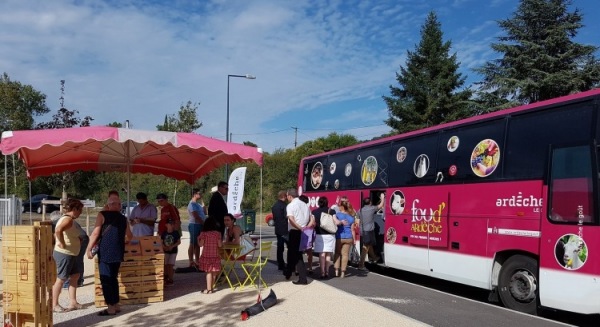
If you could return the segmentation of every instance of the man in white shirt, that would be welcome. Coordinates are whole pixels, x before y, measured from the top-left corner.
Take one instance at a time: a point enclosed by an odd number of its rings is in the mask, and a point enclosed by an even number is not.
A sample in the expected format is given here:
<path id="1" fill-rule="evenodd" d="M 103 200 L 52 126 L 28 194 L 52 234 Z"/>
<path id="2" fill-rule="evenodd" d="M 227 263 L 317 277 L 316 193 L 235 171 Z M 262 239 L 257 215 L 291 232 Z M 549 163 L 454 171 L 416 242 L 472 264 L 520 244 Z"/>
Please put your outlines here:
<path id="1" fill-rule="evenodd" d="M 151 236 L 154 234 L 154 230 L 155 222 L 157 218 L 157 208 L 152 204 L 148 202 L 146 193 L 140 192 L 136 194 L 136 198 L 138 202 L 138 206 L 134 207 L 129 216 L 129 220 L 131 225 L 132 234 L 137 237 L 142 236 Z"/>
<path id="2" fill-rule="evenodd" d="M 287 269 L 284 276 L 289 280 L 294 270 L 297 270 L 299 277 L 298 281 L 293 281 L 293 284 L 298 285 L 307 285 L 307 273 L 305 264 L 303 260 L 303 256 L 301 251 L 299 251 L 302 231 L 303 228 L 310 224 L 311 217 L 309 208 L 307 204 L 298 199 L 298 192 L 294 189 L 289 189 L 287 192 L 287 198 L 290 202 L 286 208 L 286 213 L 288 220 L 289 239 L 287 257 Z"/>

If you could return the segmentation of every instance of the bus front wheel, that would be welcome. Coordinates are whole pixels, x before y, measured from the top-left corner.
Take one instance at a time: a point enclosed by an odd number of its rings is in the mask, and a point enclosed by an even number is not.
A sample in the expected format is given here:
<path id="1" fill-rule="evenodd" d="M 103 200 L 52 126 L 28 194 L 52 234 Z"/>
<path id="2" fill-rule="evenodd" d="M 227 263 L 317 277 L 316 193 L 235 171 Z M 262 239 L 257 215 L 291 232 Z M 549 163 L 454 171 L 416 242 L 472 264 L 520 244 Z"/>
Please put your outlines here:
<path id="1" fill-rule="evenodd" d="M 530 257 L 522 255 L 516 255 L 511 257 L 503 264 L 500 272 L 498 289 L 500 297 L 504 306 L 517 311 L 534 315 L 537 315 L 538 273 L 538 266 L 536 260 Z"/>

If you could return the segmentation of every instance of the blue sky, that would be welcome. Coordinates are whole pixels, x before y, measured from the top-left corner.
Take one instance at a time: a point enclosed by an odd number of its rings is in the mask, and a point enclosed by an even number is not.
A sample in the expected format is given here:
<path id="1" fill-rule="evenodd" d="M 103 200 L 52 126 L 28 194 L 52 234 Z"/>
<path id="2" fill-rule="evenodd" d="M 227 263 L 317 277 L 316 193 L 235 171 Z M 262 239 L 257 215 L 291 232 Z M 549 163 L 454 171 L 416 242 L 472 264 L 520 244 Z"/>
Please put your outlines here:
<path id="1" fill-rule="evenodd" d="M 461 64 L 461 72 L 468 76 L 468 84 L 481 79 L 471 69 L 499 56 L 489 46 L 501 33 L 495 21 L 510 17 L 519 4 L 517 0 L 342 1 L 226 0 L 121 1 L 77 0 L 1 0 L 0 5 L 0 73 L 5 72 L 14 80 L 30 85 L 47 95 L 47 103 L 53 114 L 60 108 L 60 80 L 65 80 L 65 108 L 80 110 L 80 116 L 93 116 L 95 126 L 128 120 L 132 128 L 152 130 L 163 122 L 165 114 L 175 114 L 187 100 L 199 103 L 198 116 L 203 125 L 196 133 L 225 140 L 225 130 L 228 74 L 254 74 L 257 79 L 230 78 L 230 130 L 233 142 L 252 141 L 269 152 L 279 148 L 287 149 L 333 132 L 355 135 L 358 139 L 366 140 L 390 130 L 382 121 L 388 117 L 386 107 L 381 97 L 389 94 L 389 84 L 397 85 L 395 74 L 405 62 L 406 50 L 413 50 L 420 39 L 420 29 L 428 12 L 435 9 L 442 26 L 445 40 L 450 40 Z M 596 0 L 574 0 L 572 4 L 584 14 L 584 27 L 575 39 L 582 43 L 599 46 L 600 10 Z"/>

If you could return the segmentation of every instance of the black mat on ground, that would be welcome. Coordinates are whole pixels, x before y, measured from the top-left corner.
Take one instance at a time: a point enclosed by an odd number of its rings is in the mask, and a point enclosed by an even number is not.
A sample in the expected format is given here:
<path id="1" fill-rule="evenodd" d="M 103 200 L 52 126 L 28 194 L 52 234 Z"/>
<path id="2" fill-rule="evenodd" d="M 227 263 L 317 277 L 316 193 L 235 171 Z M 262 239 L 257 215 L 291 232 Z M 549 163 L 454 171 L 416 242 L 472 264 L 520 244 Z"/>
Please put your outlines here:
<path id="1" fill-rule="evenodd" d="M 186 268 L 180 267 L 175 269 L 175 273 L 188 273 L 195 272 L 199 272 L 201 271 L 192 266 L 188 267 L 184 267 Z"/>

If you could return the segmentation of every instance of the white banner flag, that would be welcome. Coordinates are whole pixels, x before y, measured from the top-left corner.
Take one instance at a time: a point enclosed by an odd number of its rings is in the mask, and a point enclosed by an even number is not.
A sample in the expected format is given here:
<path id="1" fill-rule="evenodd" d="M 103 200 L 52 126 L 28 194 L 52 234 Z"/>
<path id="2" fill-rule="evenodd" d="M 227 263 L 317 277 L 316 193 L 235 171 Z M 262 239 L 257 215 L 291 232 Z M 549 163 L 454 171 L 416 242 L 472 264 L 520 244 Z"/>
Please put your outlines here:
<path id="1" fill-rule="evenodd" d="M 241 204 L 244 192 L 244 183 L 245 177 L 246 167 L 241 167 L 234 170 L 231 174 L 229 178 L 228 185 L 229 188 L 227 196 L 227 202 L 228 212 L 233 214 L 236 219 L 243 217 L 241 210 Z"/>

